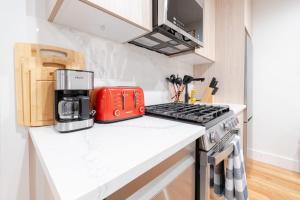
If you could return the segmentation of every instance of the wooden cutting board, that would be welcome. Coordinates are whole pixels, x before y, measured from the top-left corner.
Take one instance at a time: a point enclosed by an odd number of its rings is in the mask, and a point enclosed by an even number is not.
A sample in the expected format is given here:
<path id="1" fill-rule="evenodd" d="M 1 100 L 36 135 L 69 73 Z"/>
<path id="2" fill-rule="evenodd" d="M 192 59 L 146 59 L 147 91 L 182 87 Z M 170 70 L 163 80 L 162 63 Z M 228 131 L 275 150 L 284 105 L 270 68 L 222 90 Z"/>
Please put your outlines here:
<path id="1" fill-rule="evenodd" d="M 46 45 L 23 43 L 17 43 L 14 50 L 15 56 L 15 70 L 16 92 L 17 116 L 17 122 L 19 125 L 32 126 L 37 126 L 52 125 L 54 122 L 54 99 L 55 79 L 54 74 L 56 69 L 64 68 L 67 69 L 79 69 L 81 70 L 85 68 L 84 56 L 80 53 L 72 50 Z"/>

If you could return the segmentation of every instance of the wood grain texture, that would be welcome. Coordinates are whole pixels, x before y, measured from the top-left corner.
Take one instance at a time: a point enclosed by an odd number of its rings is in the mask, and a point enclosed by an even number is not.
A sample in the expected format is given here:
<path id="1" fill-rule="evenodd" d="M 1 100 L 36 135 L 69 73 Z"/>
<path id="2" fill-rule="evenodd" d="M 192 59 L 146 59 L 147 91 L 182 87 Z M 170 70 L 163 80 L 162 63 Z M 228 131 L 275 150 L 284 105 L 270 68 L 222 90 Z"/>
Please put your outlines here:
<path id="1" fill-rule="evenodd" d="M 282 200 L 280 199 L 289 200 L 300 200 L 300 173 L 293 172 L 282 168 L 277 167 L 257 161 L 249 160 L 247 169 L 249 190 L 250 192 L 250 198 L 254 200 L 266 199 L 267 200 Z"/>
<path id="2" fill-rule="evenodd" d="M 203 48 L 195 49 L 195 53 L 203 56 L 207 58 L 212 61 L 216 60 L 215 59 L 215 14 L 216 16 L 215 10 L 216 4 L 216 0 L 205 0 L 204 3 L 204 7 L 203 26 Z"/>
<path id="3" fill-rule="evenodd" d="M 64 0 L 49 0 L 48 3 L 48 21 L 53 22 L 53 21 L 59 10 Z"/>
<path id="4" fill-rule="evenodd" d="M 250 200 L 300 200 L 300 173 L 290 171 L 257 161 L 252 160 L 248 160 L 247 170 L 247 177 L 249 196 Z M 211 200 L 216 200 L 223 199 L 225 198 L 216 198 L 211 191 Z"/>
<path id="5" fill-rule="evenodd" d="M 246 170 L 249 195 L 249 200 L 300 200 L 300 174 L 293 172 L 267 164 L 260 162 L 252 160 L 248 160 L 248 164 Z M 193 191 L 191 175 L 193 175 L 193 171 L 189 168 L 166 188 L 166 189 L 155 196 L 154 200 L 163 200 L 167 199 L 174 200 L 179 200 L 184 199 L 188 200 L 193 199 L 192 192 Z M 210 191 L 210 200 L 224 200 L 224 197 L 217 197 L 214 193 L 212 188 Z"/>
<path id="6" fill-rule="evenodd" d="M 198 65 L 194 66 L 194 74 L 197 78 L 202 76 L 206 78 L 205 83 L 195 83 L 196 89 L 202 91 L 202 93 L 211 80 L 211 78 L 215 76 L 219 82 L 218 86 L 219 90 L 215 96 L 215 102 L 236 103 L 244 103 L 244 63 L 245 41 L 244 14 L 244 1 L 228 0 L 218 0 L 216 3 L 216 14 L 215 18 L 216 26 L 216 41 L 215 62 L 211 65 Z M 201 91 L 198 97 L 202 96 Z"/>
<path id="7" fill-rule="evenodd" d="M 194 181 L 194 166 L 192 166 L 188 168 L 173 181 L 161 192 L 156 195 L 156 196 L 151 199 L 153 200 L 195 200 L 194 195 L 195 193 L 193 185 L 195 184 Z"/>
<path id="8" fill-rule="evenodd" d="M 172 166 L 189 154 L 189 151 L 185 149 L 182 149 L 170 157 L 151 169 L 125 186 L 106 198 L 108 200 L 119 200 L 128 198 L 128 197 L 154 179 L 165 171 Z M 184 178 L 190 180 L 194 180 L 189 176 L 184 176 L 180 179 Z M 189 174 L 193 174 L 191 173 L 186 173 Z"/>
<path id="9" fill-rule="evenodd" d="M 215 53 L 215 61 L 213 64 L 199 65 L 194 65 L 194 77 L 205 77 L 206 79 L 204 83 L 195 82 L 194 88 L 199 91 L 197 98 L 201 98 L 203 95 L 212 78 L 215 77 L 219 81 L 218 86 L 219 90 L 214 97 L 214 101 L 218 103 L 223 103 L 244 104 L 244 79 L 245 45 L 244 9 L 244 1 L 230 0 L 217 0 L 215 3 L 215 40 L 216 44 Z M 243 116 L 239 115 L 239 121 L 243 123 Z M 244 141 L 242 132 L 241 136 L 241 140 Z M 240 123 L 240 128 L 242 128 L 242 123 Z"/>
<path id="10" fill-rule="evenodd" d="M 214 101 L 214 96 L 212 94 L 213 89 L 209 87 L 207 87 L 204 93 L 204 94 L 201 99 L 201 102 L 206 103 L 213 103 Z"/>
<path id="11" fill-rule="evenodd" d="M 200 53 L 196 52 L 196 50 L 192 51 L 184 52 L 169 56 L 172 60 L 179 62 L 181 62 L 192 65 L 197 64 L 202 64 L 213 63 L 213 60 L 211 60 L 207 58 L 203 55 Z"/>
<path id="12" fill-rule="evenodd" d="M 83 55 L 78 52 L 62 48 L 44 45 L 21 43 L 17 43 L 15 46 L 15 66 L 16 80 L 17 122 L 19 125 L 34 126 L 53 125 L 54 85 L 54 74 L 55 70 L 60 68 L 73 69 L 84 69 L 85 63 Z"/>

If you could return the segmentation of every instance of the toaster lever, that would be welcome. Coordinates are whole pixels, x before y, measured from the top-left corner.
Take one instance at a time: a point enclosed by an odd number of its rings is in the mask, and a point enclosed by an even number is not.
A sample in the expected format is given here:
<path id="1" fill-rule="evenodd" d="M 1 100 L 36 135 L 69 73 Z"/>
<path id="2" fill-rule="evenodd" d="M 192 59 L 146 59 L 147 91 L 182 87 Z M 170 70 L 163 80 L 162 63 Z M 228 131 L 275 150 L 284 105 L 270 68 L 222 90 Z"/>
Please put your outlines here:
<path id="1" fill-rule="evenodd" d="M 125 110 L 125 102 L 126 96 L 129 95 L 124 92 L 126 91 L 122 91 L 122 109 Z"/>
<path id="2" fill-rule="evenodd" d="M 137 91 L 134 90 L 134 108 L 136 108 L 137 100 Z"/>

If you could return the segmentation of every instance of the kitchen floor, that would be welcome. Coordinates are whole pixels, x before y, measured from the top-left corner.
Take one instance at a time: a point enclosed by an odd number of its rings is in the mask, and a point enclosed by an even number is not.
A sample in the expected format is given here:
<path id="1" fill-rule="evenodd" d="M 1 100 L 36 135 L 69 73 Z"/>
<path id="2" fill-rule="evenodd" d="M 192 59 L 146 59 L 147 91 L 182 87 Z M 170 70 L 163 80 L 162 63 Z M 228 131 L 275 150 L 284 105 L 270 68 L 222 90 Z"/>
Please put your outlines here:
<path id="1" fill-rule="evenodd" d="M 247 167 L 247 177 L 249 196 L 249 200 L 300 200 L 300 173 L 292 172 L 285 169 L 280 168 L 260 162 L 251 160 L 248 160 Z M 214 198 L 211 194 L 211 200 L 221 200 L 225 198 Z"/>

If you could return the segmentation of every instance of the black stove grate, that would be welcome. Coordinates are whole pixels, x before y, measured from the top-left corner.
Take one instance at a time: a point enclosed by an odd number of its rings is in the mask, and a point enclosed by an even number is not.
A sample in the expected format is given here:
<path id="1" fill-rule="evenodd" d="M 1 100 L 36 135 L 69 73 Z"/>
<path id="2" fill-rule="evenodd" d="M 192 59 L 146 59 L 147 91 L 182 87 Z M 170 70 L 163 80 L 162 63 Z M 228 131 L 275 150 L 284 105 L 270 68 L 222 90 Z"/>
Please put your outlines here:
<path id="1" fill-rule="evenodd" d="M 146 114 L 151 115 L 165 117 L 192 122 L 196 122 L 197 123 L 204 126 L 211 121 L 216 119 L 225 114 L 230 112 L 229 106 L 209 105 L 199 104 L 191 105 L 193 104 L 175 103 L 165 103 L 167 104 L 162 104 L 147 106 L 145 108 Z"/>

